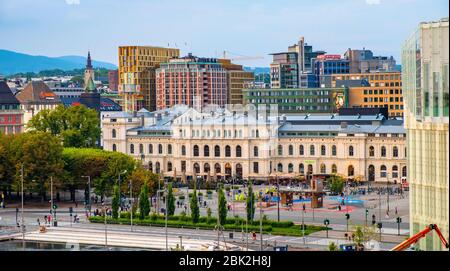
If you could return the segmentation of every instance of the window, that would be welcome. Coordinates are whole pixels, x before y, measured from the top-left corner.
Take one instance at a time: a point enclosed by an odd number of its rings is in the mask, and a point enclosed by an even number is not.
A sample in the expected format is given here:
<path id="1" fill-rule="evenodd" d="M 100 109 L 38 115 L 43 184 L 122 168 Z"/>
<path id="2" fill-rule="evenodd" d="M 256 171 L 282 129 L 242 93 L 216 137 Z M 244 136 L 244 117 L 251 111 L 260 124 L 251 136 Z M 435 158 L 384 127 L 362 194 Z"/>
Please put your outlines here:
<path id="1" fill-rule="evenodd" d="M 142 154 L 144 153 L 144 149 L 143 144 L 139 144 L 139 153 Z"/>
<path id="2" fill-rule="evenodd" d="M 294 155 L 294 149 L 292 145 L 289 145 L 288 151 L 290 156 Z"/>
<path id="3" fill-rule="evenodd" d="M 259 150 L 257 146 L 255 146 L 253 150 L 253 153 L 254 157 L 258 157 L 259 155 Z"/>
<path id="4" fill-rule="evenodd" d="M 354 168 L 351 164 L 349 167 L 348 165 L 348 176 L 354 176 Z"/>
<path id="5" fill-rule="evenodd" d="M 231 157 L 231 147 L 227 145 L 225 148 L 225 157 Z"/>
<path id="6" fill-rule="evenodd" d="M 117 151 L 117 149 L 116 144 L 113 144 L 112 147 L 112 151 Z"/>
<path id="7" fill-rule="evenodd" d="M 387 147 L 383 146 L 381 148 L 381 157 L 386 157 L 386 148 Z"/>
<path id="8" fill-rule="evenodd" d="M 185 145 L 182 145 L 181 150 L 182 157 L 183 156 L 187 155 L 186 154 L 186 149 Z"/>
<path id="9" fill-rule="evenodd" d="M 370 146 L 369 149 L 369 155 L 370 157 L 374 157 L 374 153 L 375 151 L 373 146 Z"/>
<path id="10" fill-rule="evenodd" d="M 394 146 L 393 149 L 393 157 L 398 157 L 398 147 Z"/>
<path id="11" fill-rule="evenodd" d="M 324 156 L 326 155 L 326 149 L 325 145 L 322 145 L 321 148 L 321 155 Z"/>
<path id="12" fill-rule="evenodd" d="M 299 147 L 299 153 L 300 155 L 304 155 L 304 147 L 305 146 L 301 145 Z"/>
<path id="13" fill-rule="evenodd" d="M 337 154 L 337 149 L 336 145 L 333 145 L 332 148 L 332 156 L 336 156 Z"/>
<path id="14" fill-rule="evenodd" d="M 151 144 L 150 143 L 148 147 L 149 151 L 149 154 L 153 154 L 153 145 Z"/>
<path id="15" fill-rule="evenodd" d="M 194 157 L 198 157 L 199 155 L 199 149 L 198 145 L 194 145 L 193 150 L 193 155 Z"/>
<path id="16" fill-rule="evenodd" d="M 403 166 L 402 171 L 402 177 L 407 177 L 407 167 L 405 166 Z"/>
<path id="17" fill-rule="evenodd" d="M 288 166 L 288 173 L 292 173 L 294 169 L 294 167 L 292 163 L 289 163 Z"/>
<path id="18" fill-rule="evenodd" d="M 207 146 L 204 146 L 204 157 L 209 157 L 210 153 L 210 151 L 209 146 L 205 145 Z"/>
<path id="19" fill-rule="evenodd" d="M 256 133 L 256 137 L 259 138 L 259 130 L 257 128 Z"/>
<path id="20" fill-rule="evenodd" d="M 314 145 L 310 145 L 310 155 L 313 156 L 315 155 L 315 149 Z"/>
<path id="21" fill-rule="evenodd" d="M 242 151 L 241 146 L 238 145 L 236 148 L 236 157 L 242 157 Z"/>
<path id="22" fill-rule="evenodd" d="M 116 138 L 117 134 L 116 135 L 116 131 L 114 128 L 112 131 L 112 138 Z"/>
<path id="23" fill-rule="evenodd" d="M 220 157 L 220 147 L 216 145 L 214 148 L 215 157 Z"/>
<path id="24" fill-rule="evenodd" d="M 337 173 L 337 168 L 336 164 L 333 164 L 332 167 L 332 173 L 335 174 Z"/>
<path id="25" fill-rule="evenodd" d="M 349 156 L 352 156 L 350 157 L 354 156 L 354 147 L 353 146 L 349 146 Z"/>
<path id="26" fill-rule="evenodd" d="M 170 162 L 168 162 L 167 167 L 167 171 L 172 171 L 172 163 Z"/>
<path id="27" fill-rule="evenodd" d="M 300 163 L 302 164 L 299 164 L 299 172 L 300 174 L 304 174 L 304 164 Z"/>
<path id="28" fill-rule="evenodd" d="M 386 178 L 387 174 L 387 169 L 385 165 L 382 165 L 380 168 L 380 177 L 382 178 Z"/>
<path id="29" fill-rule="evenodd" d="M 161 154 L 163 153 L 163 147 L 160 143 L 158 146 L 158 153 Z"/>
<path id="30" fill-rule="evenodd" d="M 167 149 L 168 153 L 168 154 L 172 154 L 172 146 L 170 143 L 168 146 L 168 151 Z"/>
<path id="31" fill-rule="evenodd" d="M 253 162 L 253 172 L 255 173 L 259 173 L 259 163 L 257 162 Z"/>
<path id="32" fill-rule="evenodd" d="M 282 145 L 278 145 L 278 155 L 281 156 L 283 155 L 283 149 Z"/>
<path id="33" fill-rule="evenodd" d="M 130 144 L 130 153 L 133 154 L 134 154 L 134 144 Z"/>
<path id="34" fill-rule="evenodd" d="M 194 167 L 194 172 L 198 174 L 199 172 L 200 174 L 200 167 L 198 163 L 195 163 L 193 167 Z"/>
<path id="35" fill-rule="evenodd" d="M 283 166 L 280 162 L 277 166 L 277 171 L 279 172 L 283 172 Z"/>
<path id="36" fill-rule="evenodd" d="M 320 167 L 320 173 L 325 174 L 326 172 L 326 168 L 325 164 L 321 164 Z"/>
<path id="37" fill-rule="evenodd" d="M 398 166 L 394 165 L 392 168 L 392 178 L 398 178 Z"/>
<path id="38" fill-rule="evenodd" d="M 205 163 L 204 166 L 204 172 L 210 172 L 210 165 L 207 163 Z"/>

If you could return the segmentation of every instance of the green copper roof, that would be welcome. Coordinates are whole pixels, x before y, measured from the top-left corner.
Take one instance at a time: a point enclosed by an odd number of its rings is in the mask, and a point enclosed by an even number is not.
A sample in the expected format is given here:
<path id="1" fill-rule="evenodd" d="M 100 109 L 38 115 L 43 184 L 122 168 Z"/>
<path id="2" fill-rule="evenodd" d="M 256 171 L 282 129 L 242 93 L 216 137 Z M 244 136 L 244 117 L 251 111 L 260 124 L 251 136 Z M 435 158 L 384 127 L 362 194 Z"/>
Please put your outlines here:
<path id="1" fill-rule="evenodd" d="M 85 87 L 85 91 L 88 92 L 96 92 L 96 87 L 92 79 L 92 77 L 90 77 L 88 81 L 86 86 Z"/>

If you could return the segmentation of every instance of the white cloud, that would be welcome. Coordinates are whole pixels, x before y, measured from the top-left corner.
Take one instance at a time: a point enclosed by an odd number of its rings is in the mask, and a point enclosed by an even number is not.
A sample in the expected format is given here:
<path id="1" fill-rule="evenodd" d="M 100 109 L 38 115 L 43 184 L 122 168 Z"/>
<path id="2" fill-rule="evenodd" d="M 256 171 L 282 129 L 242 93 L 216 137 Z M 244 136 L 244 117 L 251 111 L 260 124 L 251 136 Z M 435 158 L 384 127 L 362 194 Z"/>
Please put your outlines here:
<path id="1" fill-rule="evenodd" d="M 66 4 L 71 5 L 80 5 L 80 0 L 65 0 Z"/>
<path id="2" fill-rule="evenodd" d="M 379 5 L 381 4 L 381 0 L 366 0 L 366 4 L 371 5 Z"/>

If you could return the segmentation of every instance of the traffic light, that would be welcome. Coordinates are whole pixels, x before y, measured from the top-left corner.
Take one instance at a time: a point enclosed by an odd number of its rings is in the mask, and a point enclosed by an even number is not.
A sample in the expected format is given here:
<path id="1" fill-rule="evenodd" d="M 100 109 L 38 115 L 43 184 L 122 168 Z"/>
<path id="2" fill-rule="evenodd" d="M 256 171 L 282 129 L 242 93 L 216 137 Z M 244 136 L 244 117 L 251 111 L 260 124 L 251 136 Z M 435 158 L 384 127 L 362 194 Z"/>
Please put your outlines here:
<path id="1" fill-rule="evenodd" d="M 382 223 L 380 222 L 381 223 L 377 223 L 377 228 L 380 229 L 382 228 Z"/>
<path id="2" fill-rule="evenodd" d="M 52 208 L 56 210 L 57 209 L 57 205 L 55 204 L 54 203 L 52 207 L 54 207 Z"/>
<path id="3" fill-rule="evenodd" d="M 306 209 L 306 205 L 304 203 L 302 209 L 303 207 L 303 211 L 307 210 Z"/>
<path id="4" fill-rule="evenodd" d="M 350 218 L 350 214 L 345 214 L 347 220 L 351 219 Z"/>
<path id="5" fill-rule="evenodd" d="M 397 217 L 397 223 L 399 223 L 399 225 L 402 221 L 401 217 Z"/>
<path id="6" fill-rule="evenodd" d="M 324 221 L 324 225 L 328 226 L 330 222 L 328 219 L 325 219 Z"/>
<path id="7" fill-rule="evenodd" d="M 366 212 L 366 216 L 367 215 L 369 214 L 369 210 L 367 208 L 365 212 Z"/>
<path id="8" fill-rule="evenodd" d="M 73 207 L 69 207 L 69 213 L 72 214 L 73 212 Z"/>

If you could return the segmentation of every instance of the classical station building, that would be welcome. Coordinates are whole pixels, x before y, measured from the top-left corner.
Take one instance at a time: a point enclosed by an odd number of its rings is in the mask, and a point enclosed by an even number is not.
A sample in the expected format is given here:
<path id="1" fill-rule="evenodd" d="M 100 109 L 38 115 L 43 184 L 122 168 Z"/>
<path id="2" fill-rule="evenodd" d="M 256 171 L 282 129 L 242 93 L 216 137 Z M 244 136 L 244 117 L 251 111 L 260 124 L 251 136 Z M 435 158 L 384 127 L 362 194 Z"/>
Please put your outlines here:
<path id="1" fill-rule="evenodd" d="M 271 176 L 296 178 L 312 174 L 341 174 L 350 179 L 377 182 L 398 182 L 407 175 L 405 142 L 406 138 L 402 120 L 387 120 L 382 114 L 374 115 L 280 115 L 270 116 L 245 110 L 240 112 L 225 109 L 197 110 L 182 105 L 154 112 L 142 110 L 134 113 L 121 112 L 104 118 L 102 131 L 105 150 L 124 152 L 132 156 L 155 173 L 162 173 L 167 177 L 198 176 L 220 178 L 266 179 Z"/>

